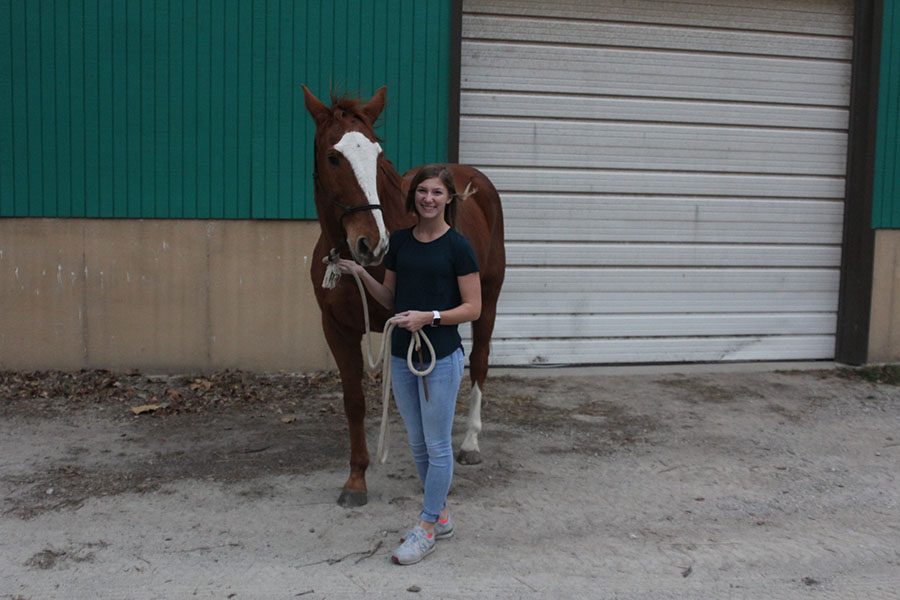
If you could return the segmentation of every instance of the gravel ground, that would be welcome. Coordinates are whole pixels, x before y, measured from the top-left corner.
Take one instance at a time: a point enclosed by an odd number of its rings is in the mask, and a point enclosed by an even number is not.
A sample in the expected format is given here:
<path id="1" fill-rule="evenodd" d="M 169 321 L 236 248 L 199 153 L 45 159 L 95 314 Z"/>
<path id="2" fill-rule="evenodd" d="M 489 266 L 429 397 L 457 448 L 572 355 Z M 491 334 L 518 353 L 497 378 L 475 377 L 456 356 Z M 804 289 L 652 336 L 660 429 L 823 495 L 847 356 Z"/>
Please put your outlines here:
<path id="1" fill-rule="evenodd" d="M 0 522 L 0 598 L 524 598 L 681 599 L 900 598 L 900 369 L 885 368 L 856 371 L 834 368 L 746 371 L 736 367 L 613 374 L 608 370 L 506 372 L 489 380 L 485 395 L 483 465 L 457 467 L 450 499 L 458 532 L 418 566 L 397 567 L 388 560 L 400 532 L 414 523 L 420 492 L 396 414 L 392 415 L 391 458 L 369 471 L 369 505 L 344 510 L 334 503 L 346 475 L 346 435 L 337 378 L 331 373 L 263 376 L 234 372 L 154 378 L 136 373 L 0 373 L 0 491 L 4 500 Z M 369 441 L 374 444 L 380 406 L 370 406 Z M 460 399 L 456 444 L 464 434 L 465 396 Z M 368 380 L 368 398 L 378 398 L 378 380 Z"/>

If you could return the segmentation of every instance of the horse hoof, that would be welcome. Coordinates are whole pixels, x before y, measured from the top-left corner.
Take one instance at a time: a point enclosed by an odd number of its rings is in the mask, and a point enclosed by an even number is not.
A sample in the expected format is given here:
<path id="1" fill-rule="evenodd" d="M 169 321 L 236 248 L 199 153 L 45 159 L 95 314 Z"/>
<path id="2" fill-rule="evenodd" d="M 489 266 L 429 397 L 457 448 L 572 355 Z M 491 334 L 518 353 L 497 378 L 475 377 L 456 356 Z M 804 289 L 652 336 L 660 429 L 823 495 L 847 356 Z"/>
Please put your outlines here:
<path id="1" fill-rule="evenodd" d="M 479 464 L 483 461 L 479 450 L 460 450 L 457 456 L 457 463 L 464 465 L 474 465 Z"/>
<path id="2" fill-rule="evenodd" d="M 359 491 L 343 490 L 338 498 L 337 503 L 344 508 L 350 508 L 359 507 L 367 504 L 367 491 Z"/>

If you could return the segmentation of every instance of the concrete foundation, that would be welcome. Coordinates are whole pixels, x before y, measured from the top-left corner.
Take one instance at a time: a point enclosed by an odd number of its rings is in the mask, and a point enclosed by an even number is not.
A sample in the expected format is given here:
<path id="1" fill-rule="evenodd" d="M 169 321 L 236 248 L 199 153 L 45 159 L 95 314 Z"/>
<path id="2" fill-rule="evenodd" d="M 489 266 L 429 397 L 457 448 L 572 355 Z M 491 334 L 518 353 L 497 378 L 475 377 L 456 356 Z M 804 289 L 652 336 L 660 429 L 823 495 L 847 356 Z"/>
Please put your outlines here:
<path id="1" fill-rule="evenodd" d="M 177 372 L 230 368 L 264 371 L 304 371 L 334 367 L 323 336 L 308 267 L 319 228 L 316 222 L 262 221 L 30 219 L 1 219 L 0 224 L 0 369 L 138 368 L 145 372 Z"/>
<path id="2" fill-rule="evenodd" d="M 900 362 L 900 230 L 881 229 L 876 232 L 871 314 L 868 359 L 869 363 L 890 362 Z"/>
<path id="3" fill-rule="evenodd" d="M 233 368 L 261 371 L 306 371 L 335 367 L 321 331 L 320 318 L 309 276 L 309 262 L 319 230 L 317 222 L 301 221 L 105 220 L 75 219 L 0 219 L 0 369 L 24 370 L 102 368 L 167 373 Z M 900 230 L 877 230 L 868 362 L 900 362 Z"/>

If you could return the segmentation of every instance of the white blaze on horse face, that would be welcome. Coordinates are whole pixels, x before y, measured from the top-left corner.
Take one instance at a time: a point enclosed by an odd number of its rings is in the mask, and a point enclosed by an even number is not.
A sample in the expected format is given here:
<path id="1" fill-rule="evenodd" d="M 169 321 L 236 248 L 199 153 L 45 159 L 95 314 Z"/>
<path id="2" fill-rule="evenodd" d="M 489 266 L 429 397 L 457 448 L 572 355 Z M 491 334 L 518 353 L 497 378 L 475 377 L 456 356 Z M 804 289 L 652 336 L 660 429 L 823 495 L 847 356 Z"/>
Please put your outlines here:
<path id="1" fill-rule="evenodd" d="M 347 159 L 351 166 L 359 184 L 365 195 L 370 205 L 380 205 L 377 189 L 377 159 L 382 150 L 379 144 L 370 140 L 360 132 L 351 131 L 345 134 L 333 148 L 339 152 Z M 381 211 L 372 209 L 371 213 L 376 222 L 380 239 L 374 252 L 377 256 L 385 251 L 388 243 L 388 239 Z"/>

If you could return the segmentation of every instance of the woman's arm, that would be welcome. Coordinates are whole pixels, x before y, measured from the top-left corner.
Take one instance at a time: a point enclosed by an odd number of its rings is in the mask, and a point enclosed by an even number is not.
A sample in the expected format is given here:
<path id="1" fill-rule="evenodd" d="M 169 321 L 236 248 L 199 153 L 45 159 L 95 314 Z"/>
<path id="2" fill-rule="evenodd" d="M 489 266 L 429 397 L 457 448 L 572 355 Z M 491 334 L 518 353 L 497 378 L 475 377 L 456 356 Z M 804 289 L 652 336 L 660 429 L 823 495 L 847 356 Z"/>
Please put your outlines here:
<path id="1" fill-rule="evenodd" d="M 475 272 L 466 275 L 457 277 L 461 298 L 461 305 L 441 312 L 441 325 L 453 325 L 476 320 L 481 316 L 481 287 L 479 273 Z M 396 315 L 396 321 L 399 326 L 410 331 L 416 331 L 432 323 L 433 313 L 429 311 L 407 311 Z"/>
<path id="2" fill-rule="evenodd" d="M 356 273 L 362 281 L 366 289 L 377 302 L 389 310 L 393 310 L 394 302 L 394 295 L 396 279 L 396 273 L 388 269 L 385 270 L 384 282 L 380 283 L 360 265 L 354 261 L 345 259 L 339 259 L 338 266 L 342 273 Z"/>
<path id="3" fill-rule="evenodd" d="M 461 304 L 455 308 L 441 312 L 441 324 L 453 325 L 476 320 L 480 317 L 481 311 L 481 286 L 479 272 L 474 272 L 463 276 L 457 277 L 461 298 Z"/>

